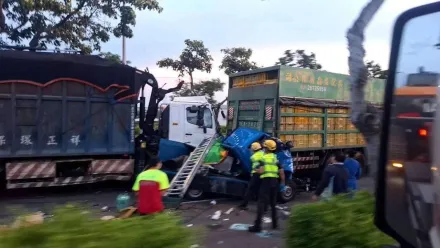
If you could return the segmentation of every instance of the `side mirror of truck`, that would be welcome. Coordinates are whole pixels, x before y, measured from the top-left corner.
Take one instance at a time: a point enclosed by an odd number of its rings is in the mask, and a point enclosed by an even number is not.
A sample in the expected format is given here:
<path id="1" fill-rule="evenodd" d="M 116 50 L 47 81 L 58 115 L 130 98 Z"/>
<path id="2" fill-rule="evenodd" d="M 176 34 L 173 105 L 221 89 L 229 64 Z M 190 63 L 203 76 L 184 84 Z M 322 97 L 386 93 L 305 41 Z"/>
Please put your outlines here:
<path id="1" fill-rule="evenodd" d="M 440 91 L 439 85 L 440 71 L 438 60 L 440 52 L 439 34 L 440 26 L 440 2 L 429 4 L 411 9 L 400 15 L 395 23 L 393 34 L 389 67 L 384 102 L 384 110 L 380 134 L 380 145 L 376 187 L 376 199 L 375 224 L 384 232 L 392 237 L 400 243 L 400 247 L 440 247 L 440 188 L 438 184 L 440 179 L 440 155 L 438 151 L 440 140 L 440 109 L 436 109 Z M 421 72 L 420 67 L 426 68 Z"/>
<path id="2" fill-rule="evenodd" d="M 206 108 L 207 107 L 198 107 L 197 116 L 197 126 L 200 126 L 198 127 L 203 128 L 204 133 L 207 133 L 207 131 L 204 121 L 204 112 Z"/>
<path id="3" fill-rule="evenodd" d="M 226 120 L 226 116 L 223 110 L 221 110 L 221 114 L 224 120 L 225 118 Z"/>

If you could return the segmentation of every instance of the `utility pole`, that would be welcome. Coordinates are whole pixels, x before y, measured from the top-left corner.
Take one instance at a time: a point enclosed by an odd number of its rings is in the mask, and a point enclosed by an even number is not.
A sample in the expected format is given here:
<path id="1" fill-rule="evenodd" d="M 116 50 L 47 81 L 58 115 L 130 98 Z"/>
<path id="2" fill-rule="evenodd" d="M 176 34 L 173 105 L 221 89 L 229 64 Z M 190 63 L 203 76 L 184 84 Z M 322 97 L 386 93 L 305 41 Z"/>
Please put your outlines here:
<path id="1" fill-rule="evenodd" d="M 125 66 L 126 62 L 126 41 L 125 36 L 122 36 L 122 62 Z"/>
<path id="2" fill-rule="evenodd" d="M 126 64 L 126 39 L 124 33 L 125 30 L 122 30 L 122 62 L 125 66 Z M 123 3 L 123 7 L 125 7 L 125 0 Z M 123 25 L 123 28 L 125 28 L 125 25 Z"/>

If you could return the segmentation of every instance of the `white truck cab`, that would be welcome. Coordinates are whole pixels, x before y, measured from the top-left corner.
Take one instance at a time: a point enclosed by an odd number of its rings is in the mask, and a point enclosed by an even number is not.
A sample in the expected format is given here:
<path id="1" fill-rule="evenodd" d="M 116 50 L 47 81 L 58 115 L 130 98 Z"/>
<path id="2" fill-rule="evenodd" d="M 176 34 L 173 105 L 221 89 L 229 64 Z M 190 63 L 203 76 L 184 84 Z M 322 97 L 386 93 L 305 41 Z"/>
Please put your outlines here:
<path id="1" fill-rule="evenodd" d="M 214 119 L 214 114 L 212 107 L 204 96 L 190 96 L 188 97 L 175 97 L 171 102 L 162 104 L 160 106 L 159 131 L 162 137 L 170 140 L 187 144 L 194 147 L 198 146 L 205 137 L 210 137 L 216 133 L 216 123 Z"/>

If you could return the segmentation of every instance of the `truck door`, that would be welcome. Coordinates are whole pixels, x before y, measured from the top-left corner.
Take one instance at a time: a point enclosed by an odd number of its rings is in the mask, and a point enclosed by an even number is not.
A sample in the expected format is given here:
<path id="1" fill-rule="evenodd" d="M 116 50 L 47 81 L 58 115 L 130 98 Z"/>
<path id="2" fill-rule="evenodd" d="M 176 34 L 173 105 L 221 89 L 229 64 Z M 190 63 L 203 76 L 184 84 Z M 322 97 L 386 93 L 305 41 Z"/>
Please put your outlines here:
<path id="1" fill-rule="evenodd" d="M 201 113 L 197 112 L 194 105 L 187 104 L 189 105 L 185 105 L 185 113 L 186 119 L 184 132 L 184 143 L 195 147 L 199 145 L 202 140 L 206 137 L 209 137 L 215 134 L 215 123 L 213 118 L 213 114 L 210 108 L 204 108 Z M 199 125 L 198 118 L 198 114 L 203 116 L 203 123 L 206 130 L 206 134 L 204 128 Z"/>

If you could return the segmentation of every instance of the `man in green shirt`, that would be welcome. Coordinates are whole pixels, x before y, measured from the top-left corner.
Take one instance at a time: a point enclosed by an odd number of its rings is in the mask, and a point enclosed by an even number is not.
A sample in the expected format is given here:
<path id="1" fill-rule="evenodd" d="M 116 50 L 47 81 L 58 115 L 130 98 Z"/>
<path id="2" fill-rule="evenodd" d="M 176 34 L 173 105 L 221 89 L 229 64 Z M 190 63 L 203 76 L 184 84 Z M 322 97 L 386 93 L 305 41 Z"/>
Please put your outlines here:
<path id="1" fill-rule="evenodd" d="M 161 193 L 162 197 L 164 195 L 169 187 L 169 181 L 168 177 L 166 173 L 160 170 L 162 166 L 162 162 L 157 159 L 153 158 L 154 159 L 150 159 L 149 165 L 145 168 L 145 170 L 138 175 L 132 189 L 134 192 L 138 193 L 140 186 L 140 182 L 143 181 L 153 181 L 158 183 L 159 185 L 159 189 Z"/>
<path id="2" fill-rule="evenodd" d="M 164 206 L 162 198 L 166 192 L 169 187 L 169 180 L 167 174 L 160 170 L 162 165 L 161 161 L 155 158 L 151 158 L 149 164 L 149 166 L 142 172 L 138 175 L 132 189 L 136 193 L 137 197 L 137 206 L 139 214 L 152 214 L 161 212 L 164 210 Z"/>

